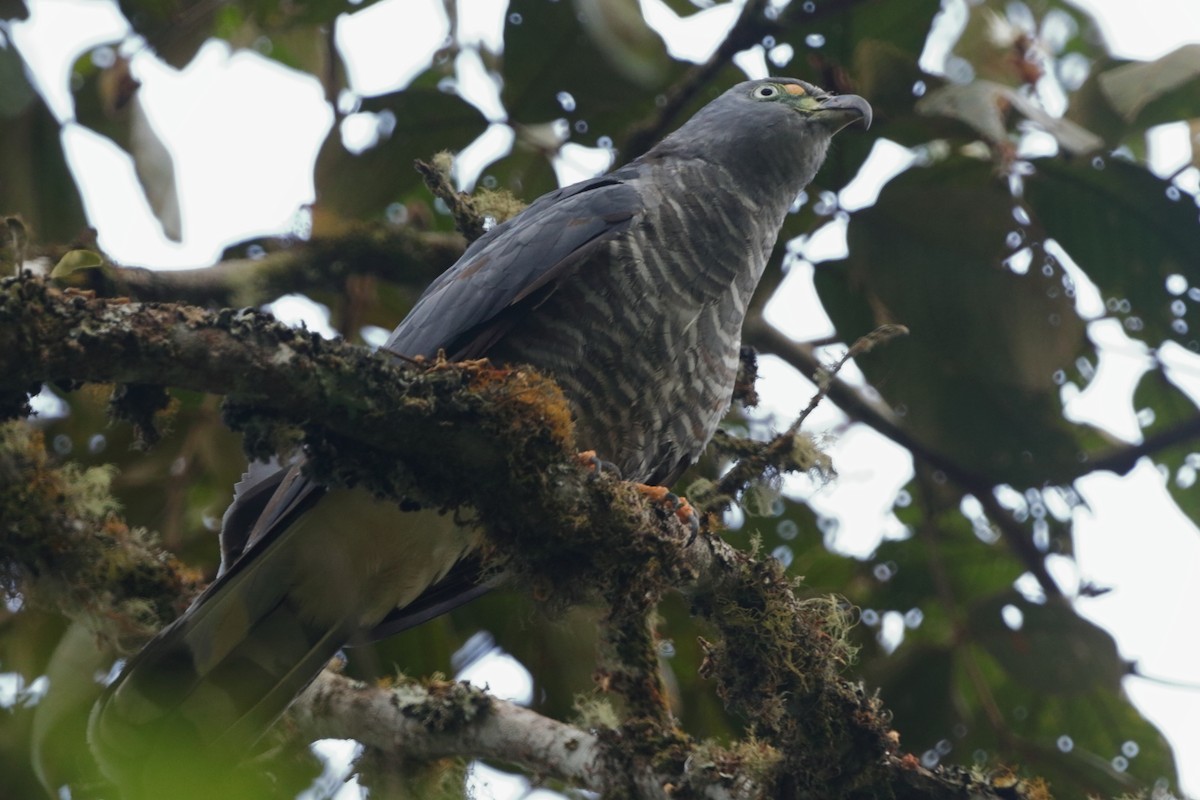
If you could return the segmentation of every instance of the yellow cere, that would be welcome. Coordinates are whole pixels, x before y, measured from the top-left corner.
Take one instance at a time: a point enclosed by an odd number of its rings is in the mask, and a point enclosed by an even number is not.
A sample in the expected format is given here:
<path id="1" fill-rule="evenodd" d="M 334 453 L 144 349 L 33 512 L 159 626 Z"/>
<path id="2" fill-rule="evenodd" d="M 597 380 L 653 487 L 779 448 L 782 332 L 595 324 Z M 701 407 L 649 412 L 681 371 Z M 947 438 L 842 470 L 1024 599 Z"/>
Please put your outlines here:
<path id="1" fill-rule="evenodd" d="M 794 95 L 805 95 L 805 91 L 802 86 L 795 84 L 783 84 L 782 87 L 787 94 Z"/>

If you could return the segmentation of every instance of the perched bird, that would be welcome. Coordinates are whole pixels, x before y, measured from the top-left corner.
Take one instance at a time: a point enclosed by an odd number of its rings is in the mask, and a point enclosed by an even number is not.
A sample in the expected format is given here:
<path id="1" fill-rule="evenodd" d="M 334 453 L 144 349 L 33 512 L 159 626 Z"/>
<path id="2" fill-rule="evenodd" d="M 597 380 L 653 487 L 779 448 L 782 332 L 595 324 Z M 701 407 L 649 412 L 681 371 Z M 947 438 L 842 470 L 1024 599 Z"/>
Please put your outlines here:
<path id="1" fill-rule="evenodd" d="M 743 82 L 726 91 L 645 155 L 605 175 L 551 192 L 471 244 L 460 260 L 429 287 L 384 347 L 406 357 L 436 355 L 530 365 L 559 382 L 574 412 L 578 442 L 617 467 L 626 479 L 665 485 L 675 481 L 707 445 L 732 398 L 743 318 L 789 208 L 822 165 L 833 134 L 855 121 L 870 125 L 871 107 L 857 95 L 834 95 L 799 79 L 776 78 Z M 476 535 L 428 512 L 406 513 L 351 490 L 329 490 L 301 476 L 298 465 L 276 470 L 259 465 L 239 485 L 222 530 L 223 568 L 218 578 L 184 615 L 134 657 L 93 708 L 88 735 L 103 769 L 130 793 L 152 793 L 170 784 L 180 759 L 202 752 L 244 753 L 347 641 L 381 625 L 388 633 L 417 624 L 484 592 L 470 561 Z"/>

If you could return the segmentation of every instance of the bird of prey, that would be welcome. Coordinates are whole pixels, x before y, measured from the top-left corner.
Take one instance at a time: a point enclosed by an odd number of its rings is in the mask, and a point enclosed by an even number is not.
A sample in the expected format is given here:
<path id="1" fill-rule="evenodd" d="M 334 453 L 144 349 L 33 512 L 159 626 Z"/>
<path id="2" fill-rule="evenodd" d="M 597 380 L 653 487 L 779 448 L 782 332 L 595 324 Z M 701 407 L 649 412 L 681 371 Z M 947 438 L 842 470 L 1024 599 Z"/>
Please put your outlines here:
<path id="1" fill-rule="evenodd" d="M 644 155 L 610 173 L 550 192 L 470 245 L 459 261 L 430 285 L 384 347 L 400 357 L 436 356 L 530 365 L 559 383 L 574 413 L 578 441 L 631 480 L 668 486 L 702 453 L 731 400 L 744 316 L 790 206 L 822 165 L 833 134 L 851 123 L 872 121 L 869 103 L 856 95 L 834 95 L 800 79 L 774 78 L 742 82 L 722 94 Z M 93 708 L 88 735 L 102 768 L 131 795 L 150 795 L 174 785 L 183 761 L 201 752 L 243 755 L 346 642 L 379 627 L 392 632 L 419 623 L 485 591 L 468 565 L 477 535 L 429 512 L 404 513 L 351 489 L 327 489 L 304 477 L 295 463 L 288 469 L 251 468 L 223 521 L 223 571 L 186 613 L 133 657 Z"/>

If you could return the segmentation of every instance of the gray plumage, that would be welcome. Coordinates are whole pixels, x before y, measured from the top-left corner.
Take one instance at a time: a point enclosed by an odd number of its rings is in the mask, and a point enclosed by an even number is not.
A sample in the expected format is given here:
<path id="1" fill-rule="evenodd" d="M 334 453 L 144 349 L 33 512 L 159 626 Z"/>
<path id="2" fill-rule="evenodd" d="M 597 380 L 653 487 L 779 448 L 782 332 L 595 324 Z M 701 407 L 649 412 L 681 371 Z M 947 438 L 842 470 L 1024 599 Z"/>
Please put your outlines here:
<path id="1" fill-rule="evenodd" d="M 822 165 L 832 135 L 852 121 L 870 122 L 870 107 L 858 96 L 832 96 L 800 80 L 772 79 L 739 83 L 642 157 L 608 174 L 549 193 L 471 245 L 461 259 L 430 286 L 384 347 L 403 356 L 432 356 L 441 348 L 453 358 L 487 357 L 496 362 L 530 364 L 559 382 L 576 415 L 578 443 L 617 465 L 626 479 L 672 483 L 704 449 L 731 399 L 745 312 L 791 203 Z M 141 791 L 153 790 L 153 763 L 195 749 L 240 753 L 260 735 L 348 638 L 383 621 L 388 631 L 413 625 L 482 592 L 470 556 L 475 537 L 465 530 L 432 532 L 433 519 L 374 509 L 390 516 L 386 531 L 371 530 L 349 510 L 365 502 L 347 491 L 329 492 L 300 476 L 296 467 L 249 476 L 225 518 L 223 574 L 192 608 L 136 657 L 98 703 L 89 728 L 93 746 L 110 776 Z"/>
<path id="2" fill-rule="evenodd" d="M 832 134 L 854 118 L 869 120 L 869 106 L 854 96 L 831 97 L 808 83 L 786 79 L 738 84 L 641 158 L 607 175 L 552 192 L 474 243 L 459 262 L 431 285 L 385 346 L 398 354 L 431 356 L 441 347 L 454 358 L 488 357 L 501 362 L 528 363 L 556 378 L 575 408 L 580 442 L 613 462 L 629 479 L 671 484 L 706 446 L 731 399 L 744 315 L 789 207 L 823 162 Z M 808 115 L 787 101 L 806 97 L 816 105 Z M 756 98 L 756 88 L 778 84 L 774 98 Z M 801 87 L 802 95 L 788 95 L 785 86 Z"/>

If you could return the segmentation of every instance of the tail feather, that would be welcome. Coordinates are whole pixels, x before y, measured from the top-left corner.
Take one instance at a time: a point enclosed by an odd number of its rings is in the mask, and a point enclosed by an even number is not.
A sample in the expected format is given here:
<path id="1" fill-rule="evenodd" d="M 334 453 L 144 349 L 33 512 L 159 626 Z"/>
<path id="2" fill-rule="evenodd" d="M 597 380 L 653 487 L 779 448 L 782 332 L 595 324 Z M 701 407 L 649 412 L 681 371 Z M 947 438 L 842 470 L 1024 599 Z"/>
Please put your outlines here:
<path id="1" fill-rule="evenodd" d="M 229 769 L 248 754 L 249 749 L 340 648 L 348 635 L 345 627 L 324 627 L 306 623 L 287 602 L 280 602 L 247 631 L 247 636 L 201 676 L 196 673 L 186 637 L 168 643 L 157 659 L 127 673 L 93 709 L 89 736 L 106 772 L 129 798 L 194 797 L 230 796 L 220 788 L 238 779 Z"/>
<path id="2" fill-rule="evenodd" d="M 443 585 L 433 592 L 436 602 L 421 601 L 422 595 L 438 585 L 473 546 L 475 535 L 456 526 L 451 517 L 427 512 L 409 513 L 342 489 L 297 512 L 276 513 L 273 527 L 256 527 L 242 553 L 184 615 L 134 657 L 93 708 L 88 734 L 103 770 L 127 791 L 141 797 L 170 796 L 186 776 L 207 776 L 215 766 L 240 761 L 251 746 L 348 640 L 377 624 L 391 609 L 414 604 L 424 612 L 452 607 L 455 593 Z M 466 580 L 450 582 L 467 596 L 475 592 Z M 279 495 L 292 490 L 286 480 L 279 484 Z"/>
<path id="3" fill-rule="evenodd" d="M 238 625 L 241 612 L 229 613 L 228 604 L 243 599 L 233 593 L 216 595 L 210 603 L 197 608 L 199 621 L 184 617 L 179 625 L 167 630 L 142 652 L 147 656 L 133 661 L 93 710 L 89 736 L 107 771 L 122 785 L 135 785 L 150 765 L 175 763 L 182 755 L 242 755 L 322 669 L 356 629 L 352 620 L 309 622 L 286 596 L 278 597 L 273 605 L 259 604 L 250 624 Z M 223 624 L 240 627 L 241 637 L 214 647 L 209 635 Z"/>

